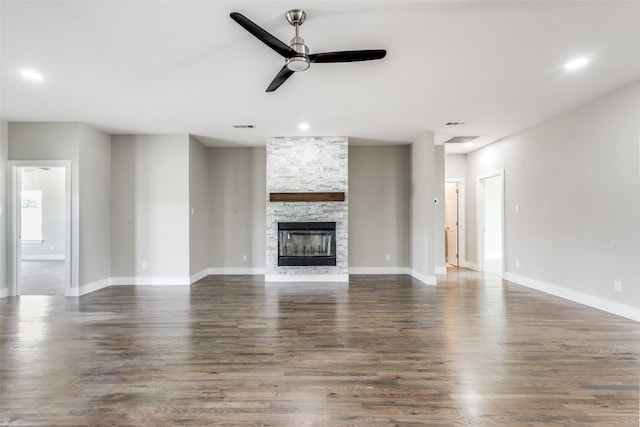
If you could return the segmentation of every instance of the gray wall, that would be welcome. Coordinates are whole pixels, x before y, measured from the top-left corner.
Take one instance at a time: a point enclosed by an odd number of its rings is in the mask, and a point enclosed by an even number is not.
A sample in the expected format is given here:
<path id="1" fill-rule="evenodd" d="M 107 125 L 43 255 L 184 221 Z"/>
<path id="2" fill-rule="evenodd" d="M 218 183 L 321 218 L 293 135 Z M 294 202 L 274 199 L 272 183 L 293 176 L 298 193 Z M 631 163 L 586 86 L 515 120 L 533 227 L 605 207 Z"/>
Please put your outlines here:
<path id="1" fill-rule="evenodd" d="M 192 281 L 206 275 L 209 264 L 210 207 L 210 194 L 209 187 L 210 183 L 208 149 L 190 135 L 189 140 L 189 185 L 190 215 L 189 226 L 190 230 L 189 251 L 190 273 Z"/>
<path id="2" fill-rule="evenodd" d="M 133 282 L 141 284 L 188 284 L 190 280 L 189 243 L 189 135 L 119 135 L 112 137 L 112 174 L 111 179 L 112 199 L 112 276 L 119 282 Z"/>
<path id="3" fill-rule="evenodd" d="M 349 269 L 370 267 L 379 268 L 410 268 L 410 146 L 349 146 Z M 386 254 L 390 255 L 390 260 L 386 261 Z"/>
<path id="4" fill-rule="evenodd" d="M 79 126 L 80 216 L 80 284 L 85 285 L 110 279 L 111 275 L 111 136 L 82 123 Z"/>
<path id="5" fill-rule="evenodd" d="M 469 154 L 467 174 L 470 180 L 485 172 L 505 168 L 505 269 L 507 273 L 619 303 L 640 307 L 640 140 L 640 82 L 636 82 L 518 134 Z M 476 245 L 475 186 L 469 184 L 467 194 L 468 260 L 477 262 Z M 623 293 L 614 292 L 614 279 L 623 282 Z M 520 212 L 515 214 L 515 205 L 519 205 Z"/>
<path id="6" fill-rule="evenodd" d="M 7 253 L 8 240 L 7 231 L 7 205 L 6 186 L 8 150 L 8 123 L 5 121 L 0 121 L 0 296 L 3 296 L 8 290 Z"/>
<path id="7" fill-rule="evenodd" d="M 266 148 L 208 148 L 209 169 L 210 213 L 209 266 L 221 272 L 233 272 L 225 269 L 265 269 L 265 228 Z M 243 255 L 247 256 L 247 261 L 243 262 Z"/>

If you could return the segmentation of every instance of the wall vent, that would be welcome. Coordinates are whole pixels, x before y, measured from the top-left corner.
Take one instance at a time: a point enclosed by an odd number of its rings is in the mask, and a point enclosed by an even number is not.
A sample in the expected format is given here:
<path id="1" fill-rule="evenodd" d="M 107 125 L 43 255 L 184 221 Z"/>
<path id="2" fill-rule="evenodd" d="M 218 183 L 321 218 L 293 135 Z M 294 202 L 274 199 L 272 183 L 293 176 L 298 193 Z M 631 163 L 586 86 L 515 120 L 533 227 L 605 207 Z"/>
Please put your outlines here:
<path id="1" fill-rule="evenodd" d="M 470 142 L 480 137 L 478 136 L 455 136 L 445 141 L 446 144 L 455 143 L 465 143 Z"/>
<path id="2" fill-rule="evenodd" d="M 457 126 L 466 124 L 465 122 L 455 121 L 451 121 L 453 122 L 449 122 L 445 123 L 445 126 Z"/>
<path id="3" fill-rule="evenodd" d="M 237 129 L 253 129 L 255 126 L 251 124 L 236 124 L 232 126 Z"/>

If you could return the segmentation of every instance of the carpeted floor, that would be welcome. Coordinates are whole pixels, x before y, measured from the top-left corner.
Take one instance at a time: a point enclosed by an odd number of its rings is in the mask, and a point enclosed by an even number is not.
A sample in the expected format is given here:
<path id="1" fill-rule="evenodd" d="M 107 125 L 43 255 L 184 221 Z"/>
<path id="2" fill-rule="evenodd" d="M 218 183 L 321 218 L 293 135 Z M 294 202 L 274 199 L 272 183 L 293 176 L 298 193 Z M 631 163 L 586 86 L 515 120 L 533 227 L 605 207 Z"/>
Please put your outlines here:
<path id="1" fill-rule="evenodd" d="M 21 284 L 20 295 L 64 295 L 65 291 L 64 287 L 65 281 L 65 261 L 22 261 L 21 266 Z"/>

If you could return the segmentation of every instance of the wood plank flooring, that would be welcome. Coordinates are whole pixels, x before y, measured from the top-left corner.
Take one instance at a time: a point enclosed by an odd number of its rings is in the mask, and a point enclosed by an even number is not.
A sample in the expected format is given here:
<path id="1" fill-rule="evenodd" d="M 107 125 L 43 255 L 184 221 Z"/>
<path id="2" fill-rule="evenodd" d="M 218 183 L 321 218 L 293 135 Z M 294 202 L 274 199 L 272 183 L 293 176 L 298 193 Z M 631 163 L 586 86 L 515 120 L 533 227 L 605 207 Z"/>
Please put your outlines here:
<path id="1" fill-rule="evenodd" d="M 348 284 L 265 284 L 260 276 L 211 276 L 188 287 L 112 287 L 78 298 L 24 296 L 0 300 L 0 426 L 390 426 L 639 426 L 640 324 L 477 273 L 453 269 L 445 282 L 435 287 L 427 287 L 407 276 L 353 276 Z"/>

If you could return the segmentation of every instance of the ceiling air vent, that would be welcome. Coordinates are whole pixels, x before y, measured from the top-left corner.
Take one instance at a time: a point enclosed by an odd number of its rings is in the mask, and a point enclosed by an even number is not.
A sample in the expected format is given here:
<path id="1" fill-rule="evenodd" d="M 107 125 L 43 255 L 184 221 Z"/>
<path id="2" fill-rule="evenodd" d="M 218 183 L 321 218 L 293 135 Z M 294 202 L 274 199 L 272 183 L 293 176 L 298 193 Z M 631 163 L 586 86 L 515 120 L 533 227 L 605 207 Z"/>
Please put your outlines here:
<path id="1" fill-rule="evenodd" d="M 237 129 L 253 129 L 255 126 L 251 124 L 236 124 L 232 126 Z"/>
<path id="2" fill-rule="evenodd" d="M 455 136 L 445 141 L 446 144 L 455 143 L 465 143 L 470 142 L 480 137 L 478 136 Z"/>
<path id="3" fill-rule="evenodd" d="M 445 126 L 457 126 L 466 124 L 465 122 L 455 121 L 451 121 L 453 122 L 449 122 L 445 123 Z"/>

